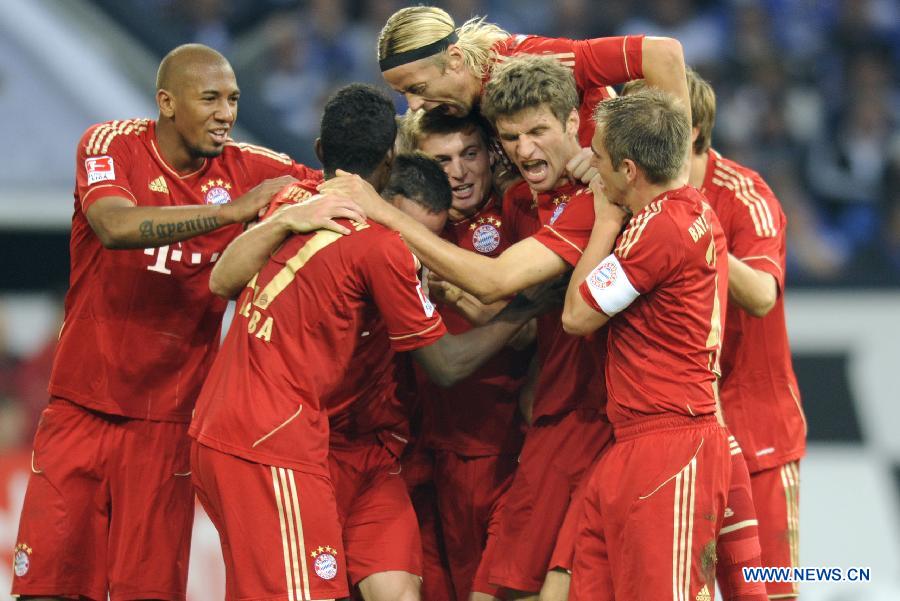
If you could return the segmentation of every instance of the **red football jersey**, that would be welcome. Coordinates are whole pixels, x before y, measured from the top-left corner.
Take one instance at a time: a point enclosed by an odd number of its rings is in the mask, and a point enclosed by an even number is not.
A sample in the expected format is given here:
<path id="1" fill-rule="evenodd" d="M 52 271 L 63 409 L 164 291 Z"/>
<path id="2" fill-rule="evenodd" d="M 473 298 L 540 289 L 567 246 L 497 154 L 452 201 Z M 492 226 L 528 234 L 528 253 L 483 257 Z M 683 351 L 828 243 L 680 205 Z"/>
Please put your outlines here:
<path id="1" fill-rule="evenodd" d="M 423 378 L 420 393 L 426 418 L 424 435 L 426 444 L 432 448 L 451 451 L 464 456 L 482 456 L 518 452 L 521 447 L 522 435 L 518 414 L 518 394 L 529 364 L 530 352 L 506 349 L 499 352 L 466 379 L 449 388 L 441 388 Z M 505 232 L 499 199 L 492 197 L 477 213 L 470 217 L 456 222 L 448 222 L 442 234 L 443 238 L 466 250 L 493 257 L 499 256 L 511 243 Z M 449 332 L 455 336 L 469 331 L 473 326 L 452 308 L 437 304 Z"/>
<path id="2" fill-rule="evenodd" d="M 316 172 L 292 161 L 286 156 L 258 146 L 228 143 L 219 157 L 207 159 L 201 168 L 190 174 L 179 175 L 164 159 L 157 148 L 154 120 L 137 119 L 96 124 L 86 131 L 78 146 L 74 211 L 70 246 L 71 264 L 70 287 L 65 300 L 65 316 L 49 386 L 49 393 L 97 411 L 134 418 L 187 422 L 218 345 L 220 325 L 226 302 L 209 293 L 208 282 L 212 266 L 229 242 L 242 231 L 240 223 L 211 233 L 161 247 L 130 250 L 105 250 L 84 216 L 95 201 L 108 196 L 125 197 L 138 206 L 178 206 L 228 203 L 268 178 L 286 175 L 307 179 Z M 178 226 L 178 231 L 195 229 L 200 223 L 188 221 Z M 161 226 L 148 222 L 141 227 L 153 232 Z"/>
<path id="3" fill-rule="evenodd" d="M 591 407 L 602 409 L 606 401 L 606 389 L 602 370 L 606 354 L 606 333 L 601 331 L 590 337 L 571 336 L 562 329 L 561 308 L 546 312 L 538 318 L 538 354 L 541 367 L 535 392 L 533 419 L 560 414 L 578 407 Z M 589 189 L 580 184 L 567 184 L 551 192 L 537 194 L 536 202 L 540 227 L 533 237 L 574 267 L 588 242 L 594 224 L 593 198 Z M 507 190 L 508 201 L 520 205 L 534 202 L 535 195 L 523 181 Z"/>
<path id="4" fill-rule="evenodd" d="M 612 95 L 607 86 L 643 78 L 642 65 L 642 46 L 644 35 L 599 38 L 586 40 L 574 40 L 563 38 L 549 38 L 532 35 L 515 35 L 494 45 L 492 49 L 494 60 L 500 63 L 510 57 L 520 54 L 544 55 L 555 58 L 573 70 L 580 101 L 580 116 L 579 141 L 582 147 L 589 147 L 595 126 L 592 116 L 596 104 Z"/>
<path id="5" fill-rule="evenodd" d="M 740 442 L 751 472 L 772 468 L 800 458 L 805 453 L 806 424 L 792 362 L 786 328 L 783 296 L 786 255 L 786 218 L 774 193 L 756 172 L 723 157 L 710 149 L 705 179 L 701 192 L 708 198 L 724 229 L 730 253 L 752 267 L 771 274 L 776 279 L 779 294 L 775 305 L 764 318 L 753 317 L 733 302 L 728 308 L 723 343 L 720 391 L 724 414 L 729 427 Z"/>
<path id="6" fill-rule="evenodd" d="M 346 236 L 323 230 L 291 237 L 250 283 L 238 301 L 239 310 L 199 398 L 190 433 L 203 445 L 261 463 L 328 475 L 327 455 L 329 439 L 328 404 L 364 366 L 352 364 L 362 343 L 380 333 L 365 330 L 381 316 L 392 351 L 409 351 L 432 343 L 447 332 L 437 311 L 423 294 L 416 273 L 415 259 L 397 234 L 377 224 L 354 224 L 342 221 L 355 231 Z M 374 386 L 383 374 L 368 374 Z"/>
<path id="7" fill-rule="evenodd" d="M 618 239 L 613 254 L 602 262 L 579 287 L 583 296 L 595 308 L 613 316 L 609 322 L 609 355 L 605 370 L 609 397 L 607 412 L 611 423 L 620 424 L 635 418 L 672 413 L 693 416 L 715 413 L 716 406 L 714 390 L 721 346 L 721 323 L 727 301 L 727 252 L 723 232 L 714 212 L 695 188 L 685 186 L 660 195 L 632 218 Z"/>
<path id="8" fill-rule="evenodd" d="M 376 433 L 398 456 L 409 439 L 409 407 L 397 398 L 398 379 L 396 354 L 392 350 L 385 325 L 376 307 L 370 306 L 365 312 L 356 347 L 349 362 L 353 367 L 330 394 L 322 398 L 322 403 L 329 416 L 331 443 L 345 445 L 352 444 L 355 439 Z M 317 185 L 323 180 L 320 176 L 287 186 L 272 199 L 265 215 L 266 219 L 283 206 L 303 202 L 318 194 Z"/>

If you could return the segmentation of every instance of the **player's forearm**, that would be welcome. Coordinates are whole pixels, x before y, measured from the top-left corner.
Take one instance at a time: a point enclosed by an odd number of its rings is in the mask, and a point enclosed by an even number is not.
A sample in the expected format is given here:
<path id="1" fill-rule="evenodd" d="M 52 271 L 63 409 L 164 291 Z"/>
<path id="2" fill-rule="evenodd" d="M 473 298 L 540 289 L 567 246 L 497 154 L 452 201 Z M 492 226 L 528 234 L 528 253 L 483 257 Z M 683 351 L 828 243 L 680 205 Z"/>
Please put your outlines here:
<path id="1" fill-rule="evenodd" d="M 448 334 L 429 347 L 419 350 L 415 356 L 433 381 L 440 386 L 449 387 L 466 378 L 504 347 L 523 326 L 543 308 L 539 305 L 530 303 L 521 299 L 516 299 L 487 324 L 470 330 L 463 334 L 455 336 Z"/>
<path id="2" fill-rule="evenodd" d="M 770 274 L 753 268 L 729 253 L 728 260 L 729 273 L 728 278 L 728 289 L 731 299 L 749 314 L 755 317 L 764 317 L 775 305 L 777 298 L 777 284 L 774 277 Z"/>
<path id="3" fill-rule="evenodd" d="M 247 283 L 265 264 L 271 255 L 291 232 L 276 216 L 243 233 L 228 246 L 214 266 L 210 278 L 209 288 L 217 296 L 228 299 L 233 298 L 245 287 Z"/>
<path id="4" fill-rule="evenodd" d="M 210 232 L 234 222 L 220 206 L 210 205 L 206 206 L 154 207 L 117 206 L 107 207 L 88 215 L 89 222 L 104 247 L 111 249 L 126 249 L 158 247 L 185 240 Z"/>
<path id="5" fill-rule="evenodd" d="M 584 336 L 603 326 L 608 321 L 608 317 L 604 313 L 599 313 L 584 300 L 579 289 L 592 270 L 598 266 L 612 251 L 620 227 L 615 222 L 597 220 L 594 225 L 589 242 L 574 270 L 566 291 L 566 297 L 562 317 L 563 329 L 570 334 Z"/>
<path id="6" fill-rule="evenodd" d="M 455 309 L 472 324 L 476 326 L 481 326 L 486 324 L 497 315 L 498 315 L 507 304 L 507 301 L 503 300 L 488 304 L 484 304 L 474 297 L 462 290 L 461 295 L 454 305 Z"/>
<path id="7" fill-rule="evenodd" d="M 394 207 L 387 205 L 383 209 L 383 215 L 379 215 L 379 220 L 388 227 L 400 233 L 406 243 L 423 264 L 443 279 L 459 287 L 472 294 L 486 305 L 508 296 L 508 292 L 500 288 L 498 277 L 500 270 L 495 268 L 495 259 L 486 257 L 464 250 L 437 236 L 416 220 Z"/>
<path id="8" fill-rule="evenodd" d="M 681 100 L 690 120 L 690 100 L 686 77 L 684 57 L 682 46 L 678 40 L 671 38 L 646 36 L 642 46 L 642 69 L 645 81 L 649 85 L 665 91 L 675 96 Z"/>

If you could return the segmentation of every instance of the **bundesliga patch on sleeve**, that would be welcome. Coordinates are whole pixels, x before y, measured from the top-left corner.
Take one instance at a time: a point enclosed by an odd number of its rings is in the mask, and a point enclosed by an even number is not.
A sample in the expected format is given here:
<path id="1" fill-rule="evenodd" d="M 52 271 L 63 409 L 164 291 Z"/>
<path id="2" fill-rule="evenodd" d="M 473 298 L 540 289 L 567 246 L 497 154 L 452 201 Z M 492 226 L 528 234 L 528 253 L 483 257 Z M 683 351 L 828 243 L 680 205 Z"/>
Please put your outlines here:
<path id="1" fill-rule="evenodd" d="M 593 298 L 608 316 L 612 316 L 627 308 L 639 295 L 632 285 L 615 255 L 611 254 L 600 263 L 586 278 L 586 282 Z"/>
<path id="2" fill-rule="evenodd" d="M 434 306 L 428 297 L 424 292 L 421 284 L 417 284 L 417 293 L 421 302 L 423 306 L 424 311 L 427 318 L 431 318 L 435 312 L 435 308 Z"/>
<path id="3" fill-rule="evenodd" d="M 101 156 L 99 157 L 90 157 L 85 160 L 85 165 L 87 176 L 87 183 L 91 185 L 101 181 L 110 180 L 115 180 L 115 171 L 113 158 L 109 156 Z"/>

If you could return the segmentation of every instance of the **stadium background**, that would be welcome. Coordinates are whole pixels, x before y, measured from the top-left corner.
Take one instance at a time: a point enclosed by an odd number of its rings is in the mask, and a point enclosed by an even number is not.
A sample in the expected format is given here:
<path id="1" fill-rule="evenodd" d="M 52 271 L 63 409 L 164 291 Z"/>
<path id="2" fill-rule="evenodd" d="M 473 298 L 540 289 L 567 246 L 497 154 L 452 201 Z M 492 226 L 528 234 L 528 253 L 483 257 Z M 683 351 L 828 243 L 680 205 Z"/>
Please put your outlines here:
<path id="1" fill-rule="evenodd" d="M 779 195 L 789 219 L 788 324 L 809 427 L 809 453 L 801 468 L 801 565 L 872 567 L 871 584 L 809 584 L 802 587 L 803 598 L 813 601 L 900 600 L 900 129 L 900 4 L 895 0 L 557 0 L 460 0 L 440 3 L 460 22 L 472 15 L 485 15 L 509 31 L 580 38 L 638 32 L 676 37 L 684 46 L 687 61 L 713 83 L 719 102 L 713 145 L 727 155 L 760 171 Z M 71 0 L 4 0 L 0 20 L 0 297 L 0 548 L 12 552 L 34 426 L 46 399 L 46 385 L 68 272 L 68 227 L 71 220 L 74 154 L 79 134 L 93 122 L 155 114 L 153 82 L 158 61 L 173 45 L 200 41 L 223 51 L 234 64 L 243 93 L 236 137 L 268 145 L 315 166 L 311 150 L 322 105 L 331 90 L 352 80 L 381 84 L 374 53 L 376 36 L 388 15 L 404 4 L 393 0 Z M 208 520 L 196 522 L 190 589 L 191 600 L 222 599 L 223 586 L 216 534 Z M 12 561 L 0 561 L 0 599 L 7 597 Z"/>

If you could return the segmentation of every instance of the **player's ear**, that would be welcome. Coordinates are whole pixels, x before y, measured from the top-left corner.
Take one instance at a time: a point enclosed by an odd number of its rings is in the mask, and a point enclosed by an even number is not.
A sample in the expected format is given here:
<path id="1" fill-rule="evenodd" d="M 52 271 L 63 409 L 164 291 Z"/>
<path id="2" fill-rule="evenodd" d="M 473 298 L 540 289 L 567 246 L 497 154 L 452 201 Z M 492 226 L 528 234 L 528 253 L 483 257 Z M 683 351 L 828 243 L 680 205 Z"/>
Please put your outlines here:
<path id="1" fill-rule="evenodd" d="M 461 49 L 455 44 L 451 44 L 447 49 L 446 63 L 445 64 L 446 68 L 454 72 L 459 72 L 460 70 L 465 68 L 465 57 Z"/>
<path id="2" fill-rule="evenodd" d="M 172 94 L 168 91 L 164 89 L 158 89 L 156 95 L 157 104 L 159 109 L 160 115 L 170 119 L 174 116 L 175 110 L 175 100 Z"/>
<path id="3" fill-rule="evenodd" d="M 580 126 L 580 117 L 578 113 L 577 109 L 572 109 L 564 124 L 566 132 L 574 132 L 576 136 Z"/>
<path id="4" fill-rule="evenodd" d="M 634 161 L 628 158 L 622 160 L 621 167 L 624 171 L 625 176 L 628 183 L 632 183 L 636 180 L 638 167 Z"/>
<path id="5" fill-rule="evenodd" d="M 321 142 L 321 138 L 317 137 L 314 142 L 314 152 L 317 158 L 321 164 L 324 164 L 323 157 L 322 147 Z"/>

